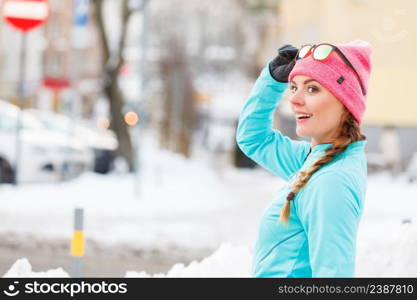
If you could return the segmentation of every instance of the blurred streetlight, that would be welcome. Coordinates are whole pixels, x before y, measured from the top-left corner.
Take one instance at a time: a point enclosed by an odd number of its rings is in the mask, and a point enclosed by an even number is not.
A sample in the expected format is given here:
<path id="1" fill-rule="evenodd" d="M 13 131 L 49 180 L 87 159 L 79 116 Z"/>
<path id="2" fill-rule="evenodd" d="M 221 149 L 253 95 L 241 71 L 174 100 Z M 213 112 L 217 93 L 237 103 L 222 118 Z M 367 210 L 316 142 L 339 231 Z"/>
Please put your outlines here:
<path id="1" fill-rule="evenodd" d="M 125 114 L 124 119 L 127 125 L 131 126 L 135 126 L 138 122 L 138 115 L 134 112 L 130 111 Z"/>
<path id="2" fill-rule="evenodd" d="M 96 124 L 97 128 L 102 129 L 108 129 L 110 125 L 110 123 L 108 119 L 103 117 L 102 118 L 98 118 L 96 121 Z"/>

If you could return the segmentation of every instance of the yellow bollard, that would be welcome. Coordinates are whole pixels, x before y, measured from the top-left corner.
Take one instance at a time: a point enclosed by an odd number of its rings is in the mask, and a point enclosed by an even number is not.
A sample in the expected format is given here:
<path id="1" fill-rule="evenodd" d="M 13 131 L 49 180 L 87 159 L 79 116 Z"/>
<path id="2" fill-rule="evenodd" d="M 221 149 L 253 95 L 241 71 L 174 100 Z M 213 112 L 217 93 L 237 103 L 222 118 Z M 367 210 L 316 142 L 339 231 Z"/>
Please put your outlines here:
<path id="1" fill-rule="evenodd" d="M 71 242 L 71 248 L 70 252 L 72 257 L 72 269 L 71 273 L 72 277 L 82 277 L 82 272 L 83 260 L 85 253 L 85 241 L 83 229 L 83 218 L 84 212 L 82 208 L 76 208 L 74 212 L 74 230 Z"/>
<path id="2" fill-rule="evenodd" d="M 84 233 L 81 231 L 74 231 L 72 238 L 71 245 L 71 255 L 74 257 L 81 257 L 85 255 L 85 246 Z"/>

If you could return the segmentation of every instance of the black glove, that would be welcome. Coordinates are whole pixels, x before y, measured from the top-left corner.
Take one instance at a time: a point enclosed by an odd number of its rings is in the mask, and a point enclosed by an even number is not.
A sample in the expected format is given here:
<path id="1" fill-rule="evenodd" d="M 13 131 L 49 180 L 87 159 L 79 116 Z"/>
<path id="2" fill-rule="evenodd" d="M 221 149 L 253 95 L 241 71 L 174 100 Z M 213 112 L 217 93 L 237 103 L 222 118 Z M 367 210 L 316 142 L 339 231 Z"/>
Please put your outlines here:
<path id="1" fill-rule="evenodd" d="M 287 44 L 278 49 L 278 54 L 269 64 L 269 70 L 272 77 L 276 80 L 280 82 L 288 82 L 288 77 L 290 73 L 296 62 L 295 57 L 297 55 L 298 49 L 289 44 Z"/>

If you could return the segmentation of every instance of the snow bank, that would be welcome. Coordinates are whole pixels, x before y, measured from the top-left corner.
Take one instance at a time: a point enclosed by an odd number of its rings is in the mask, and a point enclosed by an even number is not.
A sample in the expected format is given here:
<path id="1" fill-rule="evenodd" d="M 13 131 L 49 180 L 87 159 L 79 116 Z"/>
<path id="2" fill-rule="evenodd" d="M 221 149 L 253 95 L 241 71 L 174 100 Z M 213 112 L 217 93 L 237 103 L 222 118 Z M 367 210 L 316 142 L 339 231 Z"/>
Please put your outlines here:
<path id="1" fill-rule="evenodd" d="M 395 250 L 392 255 L 390 267 L 384 275 L 388 277 L 417 277 L 417 228 L 416 224 L 406 223 L 401 226 L 401 230 L 402 234 L 399 236 L 397 245 Z"/>
<path id="2" fill-rule="evenodd" d="M 233 245 L 230 243 L 223 243 L 213 254 L 199 262 L 194 260 L 187 266 L 181 263 L 175 264 L 166 274 L 160 273 L 151 275 L 143 271 L 139 272 L 127 271 L 125 277 L 249 277 L 250 268 L 252 255 L 250 250 L 246 247 Z M 16 261 L 9 270 L 3 277 L 69 277 L 68 273 L 61 268 L 53 269 L 43 272 L 36 272 L 32 271 L 32 266 L 25 257 Z"/>
<path id="3" fill-rule="evenodd" d="M 363 253 L 362 258 L 358 261 L 356 277 L 417 277 L 417 260 L 415 256 L 417 252 L 417 228 L 416 224 L 409 223 L 401 224 L 396 230 L 398 237 L 391 246 L 392 253 L 386 252 L 387 248 L 376 251 L 372 250 L 368 253 Z M 223 243 L 213 254 L 200 261 L 193 261 L 186 266 L 182 263 L 175 264 L 166 274 L 160 273 L 151 275 L 144 271 L 127 271 L 124 277 L 151 277 L 155 278 L 172 277 L 250 277 L 250 271 L 252 259 L 252 251 L 247 247 L 234 245 L 231 243 Z M 27 259 L 23 258 L 16 261 L 4 277 L 70 277 L 62 268 L 49 270 L 45 272 L 33 272 L 30 264 Z M 376 264 L 379 268 L 374 268 Z"/>
<path id="4" fill-rule="evenodd" d="M 181 263 L 176 264 L 165 274 L 159 273 L 152 276 L 144 272 L 138 272 L 128 271 L 125 276 L 128 277 L 250 277 L 250 271 L 252 255 L 250 250 L 246 247 L 240 246 L 235 246 L 230 243 L 224 243 L 210 256 L 200 261 L 193 261 L 187 266 Z"/>
<path id="5" fill-rule="evenodd" d="M 36 278 L 45 277 L 52 277 L 56 278 L 61 277 L 69 277 L 69 275 L 61 268 L 53 269 L 43 272 L 36 272 L 32 271 L 32 267 L 28 260 L 26 258 L 23 258 L 19 259 L 13 264 L 9 270 L 3 277 L 10 277 L 14 278 L 25 277 L 38 277 Z"/>

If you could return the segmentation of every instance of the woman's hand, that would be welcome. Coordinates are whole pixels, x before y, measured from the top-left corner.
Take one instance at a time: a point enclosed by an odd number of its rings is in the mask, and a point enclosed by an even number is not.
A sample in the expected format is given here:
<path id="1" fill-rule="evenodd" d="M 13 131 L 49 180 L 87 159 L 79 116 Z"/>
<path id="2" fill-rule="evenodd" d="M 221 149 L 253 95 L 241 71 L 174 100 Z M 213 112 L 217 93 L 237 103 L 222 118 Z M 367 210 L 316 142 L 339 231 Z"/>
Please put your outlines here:
<path id="1" fill-rule="evenodd" d="M 272 77 L 276 80 L 280 82 L 288 82 L 288 77 L 291 71 L 294 66 L 296 61 L 295 56 L 297 55 L 298 49 L 289 44 L 287 44 L 278 49 L 278 55 L 270 62 L 269 66 L 269 70 Z"/>

